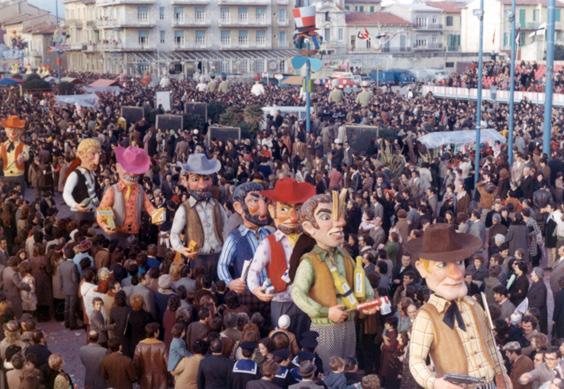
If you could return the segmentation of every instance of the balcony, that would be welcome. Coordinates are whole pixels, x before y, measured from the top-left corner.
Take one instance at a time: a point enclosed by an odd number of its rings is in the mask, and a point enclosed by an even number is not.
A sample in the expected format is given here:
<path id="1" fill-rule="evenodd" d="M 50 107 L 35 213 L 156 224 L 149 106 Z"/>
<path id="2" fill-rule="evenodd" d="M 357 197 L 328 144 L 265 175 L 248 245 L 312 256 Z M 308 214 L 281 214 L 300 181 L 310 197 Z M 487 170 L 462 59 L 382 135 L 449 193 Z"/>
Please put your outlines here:
<path id="1" fill-rule="evenodd" d="M 189 28 L 206 27 L 210 25 L 211 23 L 209 19 L 206 15 L 204 18 L 190 18 L 186 17 L 173 20 L 173 26 L 183 28 L 181 27 Z"/>
<path id="2" fill-rule="evenodd" d="M 207 42 L 203 41 L 205 42 L 190 42 L 176 43 L 174 47 L 175 51 L 192 50 L 201 50 L 210 49 Z"/>
<path id="3" fill-rule="evenodd" d="M 211 0 L 172 0 L 171 3 L 173 5 L 192 5 L 209 4 L 209 1 Z"/>
<path id="4" fill-rule="evenodd" d="M 157 49 L 153 43 L 140 44 L 136 42 L 125 45 L 121 43 L 114 42 L 112 43 L 104 44 L 100 44 L 97 46 L 100 51 L 116 52 L 127 51 L 153 51 Z"/>
<path id="5" fill-rule="evenodd" d="M 282 20 L 277 19 L 277 25 L 280 26 L 287 26 L 289 25 L 289 21 L 288 19 Z"/>
<path id="6" fill-rule="evenodd" d="M 156 3 L 156 0 L 98 0 L 96 3 L 97 6 L 101 6 L 104 7 L 108 6 L 127 5 L 151 5 Z"/>
<path id="7" fill-rule="evenodd" d="M 89 52 L 91 53 L 97 51 L 97 44 L 87 44 L 84 50 L 85 52 Z"/>
<path id="8" fill-rule="evenodd" d="M 236 41 L 237 42 L 235 42 L 228 44 L 223 44 L 223 42 L 220 46 L 220 49 L 228 50 L 239 49 L 245 49 L 254 48 L 248 43 L 250 42 L 244 43 L 240 43 Z"/>
<path id="9" fill-rule="evenodd" d="M 276 4 L 281 5 L 287 5 L 289 4 L 289 0 L 276 0 Z"/>
<path id="10" fill-rule="evenodd" d="M 442 43 L 429 43 L 426 45 L 416 46 L 412 49 L 415 51 L 422 51 L 437 50 L 441 50 L 444 48 L 443 47 Z"/>
<path id="11" fill-rule="evenodd" d="M 528 23 L 523 23 L 525 24 L 519 27 L 523 30 L 535 30 L 539 29 L 540 23 L 538 22 L 526 22 Z"/>
<path id="12" fill-rule="evenodd" d="M 69 20 L 65 20 L 65 23 L 70 26 L 73 26 L 77 28 L 82 28 L 83 23 L 81 19 L 67 19 Z"/>
<path id="13" fill-rule="evenodd" d="M 130 20 L 116 19 L 99 19 L 97 23 L 100 28 L 105 29 L 130 28 L 153 28 L 156 24 L 153 17 L 150 14 L 149 17 L 145 20 L 134 19 Z"/>
<path id="14" fill-rule="evenodd" d="M 85 49 L 86 47 L 87 46 L 81 43 L 71 43 L 69 46 L 69 50 L 72 51 L 81 51 Z"/>
<path id="15" fill-rule="evenodd" d="M 271 23 L 269 19 L 265 17 L 260 19 L 219 19 L 218 25 L 221 27 L 268 27 Z"/>
<path id="16" fill-rule="evenodd" d="M 430 24 L 422 25 L 414 25 L 414 29 L 416 30 L 423 31 L 433 31 L 442 30 L 443 27 L 442 24 L 436 24 L 428 23 Z"/>
<path id="17" fill-rule="evenodd" d="M 270 5 L 272 1 L 268 0 L 218 0 L 218 4 L 223 5 Z"/>

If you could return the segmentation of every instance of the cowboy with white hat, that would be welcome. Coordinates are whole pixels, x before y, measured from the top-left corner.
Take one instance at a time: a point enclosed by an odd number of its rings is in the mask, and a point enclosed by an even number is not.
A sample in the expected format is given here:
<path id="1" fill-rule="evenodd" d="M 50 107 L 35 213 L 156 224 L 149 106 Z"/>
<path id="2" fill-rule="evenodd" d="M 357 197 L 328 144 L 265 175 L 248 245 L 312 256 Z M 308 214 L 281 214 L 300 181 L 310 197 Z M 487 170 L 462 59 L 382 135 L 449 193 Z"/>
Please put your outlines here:
<path id="1" fill-rule="evenodd" d="M 141 224 L 141 213 L 143 209 L 150 215 L 154 224 L 164 223 L 164 214 L 163 209 L 155 209 L 142 187 L 137 181 L 138 176 L 145 174 L 149 170 L 151 162 L 150 158 L 146 151 L 140 148 L 132 146 L 125 148 L 119 146 L 114 149 L 116 157 L 116 167 L 120 180 L 106 190 L 98 208 L 96 218 L 99 225 L 104 231 L 113 238 L 125 238 L 131 235 L 138 235 Z"/>
<path id="2" fill-rule="evenodd" d="M 366 108 L 370 103 L 373 97 L 372 93 L 369 88 L 369 85 L 367 81 L 362 81 L 361 83 L 362 91 L 357 95 L 356 99 L 356 103 L 360 105 L 362 108 Z"/>
<path id="3" fill-rule="evenodd" d="M 25 186 L 25 164 L 29 159 L 29 146 L 23 143 L 21 139 L 26 125 L 26 121 L 14 115 L 10 115 L 4 120 L 0 121 L 0 126 L 5 128 L 8 139 L 0 145 L 0 158 L 3 163 L 3 179 L 8 182 L 21 185 L 23 190 Z"/>
<path id="4" fill-rule="evenodd" d="M 211 196 L 212 178 L 221 168 L 221 163 L 215 159 L 208 159 L 204 153 L 194 153 L 189 156 L 187 163 L 183 165 L 186 180 L 185 184 L 190 195 L 189 199 L 182 204 L 176 211 L 170 233 L 171 246 L 178 253 L 194 261 L 194 265 L 201 264 L 207 269 L 207 273 L 215 279 L 217 278 L 217 265 L 223 244 L 223 228 L 227 218 L 224 210 L 220 203 Z"/>

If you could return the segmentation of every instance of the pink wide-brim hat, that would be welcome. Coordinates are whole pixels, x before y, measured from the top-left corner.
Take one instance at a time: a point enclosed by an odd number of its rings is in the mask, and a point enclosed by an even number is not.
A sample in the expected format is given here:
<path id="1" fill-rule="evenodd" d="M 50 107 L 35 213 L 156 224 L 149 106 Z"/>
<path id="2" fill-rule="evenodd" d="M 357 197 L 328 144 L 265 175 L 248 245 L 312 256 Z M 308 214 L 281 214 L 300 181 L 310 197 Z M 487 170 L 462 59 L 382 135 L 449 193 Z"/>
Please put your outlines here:
<path id="1" fill-rule="evenodd" d="M 122 146 L 117 146 L 114 150 L 116 157 L 117 163 L 119 163 L 126 172 L 132 174 L 142 174 L 146 173 L 149 169 L 151 164 L 151 160 L 149 156 L 145 150 L 141 148 L 135 147 L 130 146 L 126 148 L 120 147 Z"/>

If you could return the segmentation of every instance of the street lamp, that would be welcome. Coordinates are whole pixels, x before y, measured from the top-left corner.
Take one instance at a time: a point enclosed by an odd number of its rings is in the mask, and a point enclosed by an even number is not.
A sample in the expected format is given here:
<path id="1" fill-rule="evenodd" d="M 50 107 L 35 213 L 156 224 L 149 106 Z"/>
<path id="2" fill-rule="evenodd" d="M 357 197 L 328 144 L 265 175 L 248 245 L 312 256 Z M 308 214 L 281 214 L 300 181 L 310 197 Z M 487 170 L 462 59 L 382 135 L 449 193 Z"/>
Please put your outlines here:
<path id="1" fill-rule="evenodd" d="M 478 67 L 478 75 L 477 79 L 478 83 L 477 99 L 476 120 L 475 156 L 475 160 L 474 189 L 476 194 L 480 170 L 480 153 L 481 131 L 481 120 L 482 98 L 482 87 L 483 65 L 483 28 L 484 6 L 484 0 L 480 0 L 480 9 L 473 11 L 474 16 L 478 17 L 480 26 L 479 31 L 479 54 L 478 58 L 479 62 Z"/>

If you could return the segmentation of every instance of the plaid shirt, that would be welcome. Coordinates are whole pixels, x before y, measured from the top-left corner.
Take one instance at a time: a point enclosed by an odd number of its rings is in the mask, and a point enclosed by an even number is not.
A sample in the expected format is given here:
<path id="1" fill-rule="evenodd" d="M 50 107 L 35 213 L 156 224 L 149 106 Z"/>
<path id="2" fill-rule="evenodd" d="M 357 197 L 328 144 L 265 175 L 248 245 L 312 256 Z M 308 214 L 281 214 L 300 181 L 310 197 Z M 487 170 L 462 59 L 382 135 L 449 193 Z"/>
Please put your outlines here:
<path id="1" fill-rule="evenodd" d="M 491 332 L 480 334 L 471 312 L 471 306 L 478 303 L 471 298 L 467 297 L 458 302 L 458 306 L 466 326 L 466 331 L 462 331 L 455 323 L 455 329 L 462 342 L 468 366 L 468 375 L 473 377 L 482 378 L 489 382 L 494 381 L 495 375 L 502 372 L 501 367 L 497 366 L 493 370 L 484 354 L 489 353 L 494 361 L 502 360 L 494 345 Z M 413 324 L 409 349 L 410 359 L 409 363 L 411 372 L 417 382 L 426 389 L 432 389 L 434 385 L 435 375 L 427 365 L 426 360 L 432 346 L 434 337 L 432 321 L 426 312 L 420 310 Z M 441 315 L 449 306 L 450 302 L 432 293 L 428 303 L 434 306 Z M 480 338 L 485 337 L 486 350 L 482 350 Z"/>

